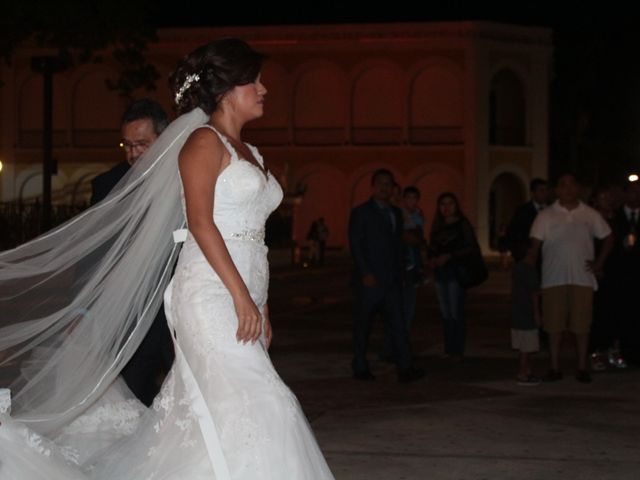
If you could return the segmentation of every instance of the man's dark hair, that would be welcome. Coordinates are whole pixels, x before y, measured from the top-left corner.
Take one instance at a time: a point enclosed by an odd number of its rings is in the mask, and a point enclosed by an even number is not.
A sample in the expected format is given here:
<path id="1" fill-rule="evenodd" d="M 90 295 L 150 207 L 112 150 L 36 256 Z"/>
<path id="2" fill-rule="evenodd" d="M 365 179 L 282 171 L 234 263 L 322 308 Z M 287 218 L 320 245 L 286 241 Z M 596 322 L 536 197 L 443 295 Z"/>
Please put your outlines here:
<path id="1" fill-rule="evenodd" d="M 378 177 L 383 176 L 388 176 L 393 182 L 394 178 L 394 177 L 391 171 L 387 169 L 384 168 L 378 169 L 372 174 L 371 181 L 371 185 L 374 185 Z"/>
<path id="2" fill-rule="evenodd" d="M 567 172 L 562 172 L 558 175 L 555 177 L 554 186 L 558 186 L 559 183 L 562 178 L 568 176 L 573 178 L 576 183 L 580 185 L 582 184 L 580 179 L 577 174 L 574 173 L 569 171 L 565 171 Z"/>
<path id="3" fill-rule="evenodd" d="M 541 178 L 535 178 L 531 180 L 530 185 L 530 192 L 535 192 L 538 188 L 542 186 L 546 186 L 548 183 L 547 181 Z"/>
<path id="4" fill-rule="evenodd" d="M 167 115 L 162 106 L 157 102 L 148 98 L 142 99 L 132 103 L 123 114 L 121 124 L 123 125 L 137 120 L 148 119 L 152 120 L 154 131 L 159 136 L 169 123 Z"/>
<path id="5" fill-rule="evenodd" d="M 419 199 L 421 195 L 420 191 L 417 187 L 413 186 L 407 186 L 403 191 L 403 197 L 407 197 L 406 196 L 411 194 L 416 195 Z"/>

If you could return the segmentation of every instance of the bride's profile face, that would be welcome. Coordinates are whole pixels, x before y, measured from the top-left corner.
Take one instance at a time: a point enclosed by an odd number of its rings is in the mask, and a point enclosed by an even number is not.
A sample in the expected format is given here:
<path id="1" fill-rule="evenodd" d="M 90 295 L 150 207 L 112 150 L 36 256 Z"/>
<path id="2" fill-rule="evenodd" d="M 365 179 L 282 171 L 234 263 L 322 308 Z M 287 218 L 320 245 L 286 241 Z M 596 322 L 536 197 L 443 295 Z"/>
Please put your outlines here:
<path id="1" fill-rule="evenodd" d="M 267 92 L 266 88 L 261 82 L 261 75 L 259 75 L 254 82 L 245 85 L 237 86 L 229 92 L 228 98 L 235 112 L 243 115 L 249 120 L 263 116 L 264 98 Z"/>

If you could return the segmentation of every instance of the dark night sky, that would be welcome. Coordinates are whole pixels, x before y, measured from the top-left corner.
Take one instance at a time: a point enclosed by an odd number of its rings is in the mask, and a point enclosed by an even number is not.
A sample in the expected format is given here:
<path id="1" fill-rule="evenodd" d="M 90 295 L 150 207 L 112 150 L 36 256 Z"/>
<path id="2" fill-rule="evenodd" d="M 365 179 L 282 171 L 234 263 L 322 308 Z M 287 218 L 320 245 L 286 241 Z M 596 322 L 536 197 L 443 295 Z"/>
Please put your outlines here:
<path id="1" fill-rule="evenodd" d="M 179 9 L 154 9 L 155 23 L 159 26 L 205 26 L 346 23 L 476 20 L 482 20 L 544 26 L 574 30 L 635 28 L 637 20 L 623 11 L 602 10 L 602 2 L 595 3 L 573 0 L 559 0 L 552 2 L 523 0 L 507 2 L 469 0 L 465 1 L 442 1 L 358 2 L 322 2 L 303 0 L 299 8 L 285 7 L 284 2 L 236 3 L 225 3 L 208 0 L 188 2 L 189 8 Z"/>

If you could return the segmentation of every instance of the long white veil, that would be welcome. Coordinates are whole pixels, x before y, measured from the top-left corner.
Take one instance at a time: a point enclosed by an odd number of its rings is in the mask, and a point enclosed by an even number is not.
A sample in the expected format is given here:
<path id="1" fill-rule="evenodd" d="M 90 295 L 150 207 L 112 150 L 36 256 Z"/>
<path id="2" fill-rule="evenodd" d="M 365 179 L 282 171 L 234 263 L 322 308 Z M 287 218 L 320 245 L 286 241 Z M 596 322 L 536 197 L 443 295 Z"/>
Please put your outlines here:
<path id="1" fill-rule="evenodd" d="M 208 118 L 199 108 L 175 120 L 103 201 L 57 228 L 13 250 L 0 253 L 0 355 L 0 386 L 10 385 L 12 392 L 12 416 L 40 434 L 48 434 L 69 423 L 86 409 L 106 390 L 141 342 L 162 303 L 163 292 L 169 281 L 178 251 L 171 233 L 184 225 L 177 161 L 179 152 L 191 132 Z"/>

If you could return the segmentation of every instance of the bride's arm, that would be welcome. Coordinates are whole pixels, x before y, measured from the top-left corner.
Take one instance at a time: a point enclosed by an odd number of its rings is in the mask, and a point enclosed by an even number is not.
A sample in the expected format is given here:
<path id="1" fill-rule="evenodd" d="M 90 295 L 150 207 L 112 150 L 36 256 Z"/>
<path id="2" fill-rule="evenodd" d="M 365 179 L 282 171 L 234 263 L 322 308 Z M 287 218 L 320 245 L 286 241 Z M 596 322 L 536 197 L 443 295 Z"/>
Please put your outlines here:
<path id="1" fill-rule="evenodd" d="M 273 336 L 272 328 L 270 320 L 269 313 L 268 304 L 265 303 L 263 310 L 264 325 L 264 329 L 266 344 L 267 349 L 270 348 Z"/>
<path id="2" fill-rule="evenodd" d="M 238 318 L 239 326 L 236 336 L 238 341 L 256 341 L 261 334 L 261 316 L 229 253 L 224 241 L 213 219 L 213 205 L 215 185 L 218 176 L 224 167 L 223 162 L 225 149 L 217 135 L 207 129 L 198 129 L 188 139 L 179 155 L 179 168 L 184 190 L 188 228 L 206 258 L 231 294 Z"/>

